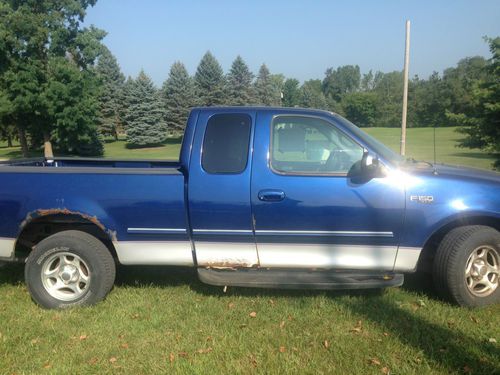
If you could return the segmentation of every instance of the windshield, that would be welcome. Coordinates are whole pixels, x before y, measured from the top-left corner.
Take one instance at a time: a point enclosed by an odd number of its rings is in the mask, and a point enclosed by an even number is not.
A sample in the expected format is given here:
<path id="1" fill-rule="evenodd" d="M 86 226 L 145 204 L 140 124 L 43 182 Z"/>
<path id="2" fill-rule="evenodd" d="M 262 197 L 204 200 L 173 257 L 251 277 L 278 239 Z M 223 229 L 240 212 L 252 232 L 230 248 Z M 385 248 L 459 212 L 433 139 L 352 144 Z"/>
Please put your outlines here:
<path id="1" fill-rule="evenodd" d="M 337 114 L 333 114 L 336 120 L 340 122 L 355 135 L 361 139 L 366 145 L 378 155 L 392 164 L 397 165 L 406 159 L 393 151 L 382 143 L 377 140 L 346 119 L 341 116 Z"/>

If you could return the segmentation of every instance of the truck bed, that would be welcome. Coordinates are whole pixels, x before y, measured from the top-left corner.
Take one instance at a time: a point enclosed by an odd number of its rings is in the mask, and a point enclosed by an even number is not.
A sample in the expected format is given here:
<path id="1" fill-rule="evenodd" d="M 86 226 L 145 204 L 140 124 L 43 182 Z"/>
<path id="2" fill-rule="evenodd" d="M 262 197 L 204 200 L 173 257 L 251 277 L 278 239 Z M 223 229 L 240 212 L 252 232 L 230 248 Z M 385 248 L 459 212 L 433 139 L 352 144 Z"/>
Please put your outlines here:
<path id="1" fill-rule="evenodd" d="M 5 161 L 0 161 L 0 170 L 7 171 L 13 167 L 31 167 L 72 168 L 164 168 L 179 169 L 180 165 L 179 161 L 173 160 L 140 160 L 118 159 L 81 158 L 64 157 L 50 158 L 34 158 Z"/>

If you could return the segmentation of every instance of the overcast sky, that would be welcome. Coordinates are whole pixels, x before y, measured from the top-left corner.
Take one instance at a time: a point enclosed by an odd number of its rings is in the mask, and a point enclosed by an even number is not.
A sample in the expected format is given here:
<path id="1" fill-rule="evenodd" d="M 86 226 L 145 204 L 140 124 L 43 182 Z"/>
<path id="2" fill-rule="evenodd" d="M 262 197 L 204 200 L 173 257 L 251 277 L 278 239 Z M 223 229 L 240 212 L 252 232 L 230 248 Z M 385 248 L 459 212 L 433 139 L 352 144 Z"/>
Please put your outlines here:
<path id="1" fill-rule="evenodd" d="M 417 74 L 422 77 L 454 65 L 463 57 L 478 55 L 489 57 L 488 45 L 482 40 L 483 36 L 500 36 L 500 0 L 456 1 L 356 1 L 230 0 L 195 1 L 191 0 L 98 0 L 96 6 L 88 10 L 85 25 L 93 24 L 109 32 L 104 42 L 116 56 L 125 75 L 136 76 L 142 67 L 158 86 L 167 78 L 171 63 L 181 60 L 193 75 L 200 59 L 207 50 L 211 50 L 226 72 L 237 55 L 241 55 L 255 74 L 264 61 L 272 72 L 299 79 L 323 78 L 326 68 L 349 64 L 358 64 L 363 72 L 380 70 L 386 72 L 403 69 L 405 19 L 411 19 L 411 45 L 410 76 Z"/>

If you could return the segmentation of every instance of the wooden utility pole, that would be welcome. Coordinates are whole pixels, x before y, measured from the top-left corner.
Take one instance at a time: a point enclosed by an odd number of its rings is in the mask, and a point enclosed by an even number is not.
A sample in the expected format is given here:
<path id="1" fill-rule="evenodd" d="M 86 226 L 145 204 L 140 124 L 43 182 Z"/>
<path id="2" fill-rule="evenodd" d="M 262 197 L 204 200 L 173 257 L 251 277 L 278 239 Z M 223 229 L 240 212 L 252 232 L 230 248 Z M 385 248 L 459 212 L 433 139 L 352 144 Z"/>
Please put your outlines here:
<path id="1" fill-rule="evenodd" d="M 405 49 L 404 72 L 404 81 L 403 104 L 402 116 L 401 135 L 400 154 L 404 156 L 405 155 L 406 135 L 407 110 L 408 89 L 409 61 L 410 39 L 410 22 L 408 19 L 406 22 L 406 38 Z"/>

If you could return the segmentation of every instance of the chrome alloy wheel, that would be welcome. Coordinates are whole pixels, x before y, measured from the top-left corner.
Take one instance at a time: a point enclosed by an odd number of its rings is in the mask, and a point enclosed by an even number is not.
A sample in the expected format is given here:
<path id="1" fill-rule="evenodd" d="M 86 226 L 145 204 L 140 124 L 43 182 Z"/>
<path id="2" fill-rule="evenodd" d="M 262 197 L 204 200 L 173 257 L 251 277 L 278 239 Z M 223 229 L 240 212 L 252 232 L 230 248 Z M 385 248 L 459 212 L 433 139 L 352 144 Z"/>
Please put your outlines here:
<path id="1" fill-rule="evenodd" d="M 467 287 L 472 294 L 479 297 L 486 297 L 493 293 L 497 288 L 499 283 L 500 261 L 500 257 L 497 250 L 489 246 L 480 246 L 473 251 L 466 262 L 465 273 L 465 279 Z"/>
<path id="2" fill-rule="evenodd" d="M 84 295 L 87 291 L 90 285 L 91 275 L 87 264 L 77 255 L 67 252 L 62 252 L 50 256 L 44 263 L 41 272 L 42 282 L 45 289 L 52 297 L 62 301 L 73 301 Z"/>

